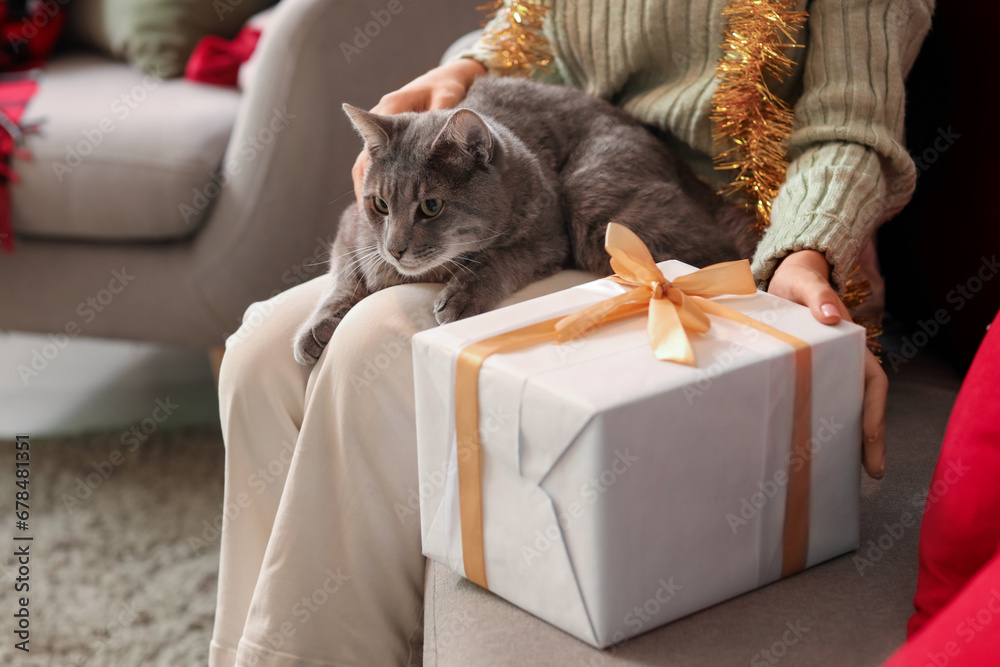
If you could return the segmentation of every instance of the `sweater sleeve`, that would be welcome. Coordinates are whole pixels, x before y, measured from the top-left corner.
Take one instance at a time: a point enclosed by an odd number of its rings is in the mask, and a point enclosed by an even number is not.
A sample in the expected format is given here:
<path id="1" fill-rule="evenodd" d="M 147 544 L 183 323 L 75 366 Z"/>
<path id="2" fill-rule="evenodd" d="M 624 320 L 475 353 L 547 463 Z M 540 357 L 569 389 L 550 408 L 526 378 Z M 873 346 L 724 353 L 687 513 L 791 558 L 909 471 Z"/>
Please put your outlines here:
<path id="1" fill-rule="evenodd" d="M 467 58 L 475 60 L 484 66 L 489 73 L 497 73 L 500 69 L 497 53 L 485 44 L 482 33 L 499 26 L 501 18 L 498 14 L 484 25 L 477 39 L 471 40 L 471 34 L 464 37 L 460 40 L 463 44 L 455 44 L 459 47 L 448 60 L 452 61 Z"/>
<path id="2" fill-rule="evenodd" d="M 457 50 L 446 59 L 452 61 L 464 58 L 469 58 L 475 60 L 484 66 L 490 74 L 503 74 L 505 70 L 501 61 L 502 55 L 494 49 L 487 45 L 482 35 L 492 29 L 502 29 L 505 18 L 502 13 L 498 13 L 485 24 L 478 39 L 461 44 L 456 44 Z M 551 71 L 540 71 L 535 74 L 534 79 L 545 83 L 556 84 L 565 83 L 554 65 Z M 546 20 L 542 31 L 548 36 L 547 32 L 554 17 L 551 11 Z M 557 62 L 558 56 L 553 54 Z M 505 0 L 508 4 L 511 0 Z M 550 37 L 549 42 L 553 43 Z"/>
<path id="3" fill-rule="evenodd" d="M 831 266 L 833 283 L 842 288 L 872 230 L 902 209 L 914 193 L 916 168 L 904 145 L 904 80 L 930 27 L 934 0 L 815 0 L 809 5 L 808 38 L 802 93 L 794 109 L 794 128 L 789 140 L 789 165 L 785 182 L 772 204 L 771 224 L 763 236 L 752 263 L 758 285 L 764 289 L 777 265 L 786 254 L 807 248 L 823 252 Z"/>

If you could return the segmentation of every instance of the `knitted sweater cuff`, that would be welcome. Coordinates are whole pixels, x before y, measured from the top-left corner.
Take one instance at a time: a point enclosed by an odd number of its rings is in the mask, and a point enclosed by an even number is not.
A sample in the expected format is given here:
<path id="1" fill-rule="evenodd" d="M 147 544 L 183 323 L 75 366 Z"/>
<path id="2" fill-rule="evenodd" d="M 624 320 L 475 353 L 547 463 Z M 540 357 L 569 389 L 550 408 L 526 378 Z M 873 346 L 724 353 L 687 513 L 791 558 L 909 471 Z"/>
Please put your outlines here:
<path id="1" fill-rule="evenodd" d="M 884 220 L 887 183 L 876 152 L 861 144 L 832 142 L 811 147 L 790 165 L 785 182 L 772 204 L 771 224 L 761 239 L 752 262 L 754 275 L 760 289 L 766 289 L 776 267 L 787 254 L 810 248 L 823 253 L 831 267 L 831 279 L 837 289 L 843 288 L 848 277 L 856 265 L 862 248 L 878 224 Z"/>
<path id="2" fill-rule="evenodd" d="M 448 60 L 451 62 L 466 58 L 474 60 L 478 62 L 485 67 L 488 73 L 495 74 L 499 68 L 496 62 L 496 57 L 493 51 L 484 47 L 481 39 L 470 46 L 459 51 Z"/>
<path id="3" fill-rule="evenodd" d="M 502 70 L 501 55 L 494 49 L 487 46 L 484 41 L 483 35 L 489 31 L 501 28 L 503 19 L 502 12 L 491 19 L 481 30 L 478 39 L 471 40 L 472 35 L 468 35 L 461 40 L 466 43 L 454 45 L 460 47 L 457 51 L 448 61 L 452 61 L 464 58 L 472 59 L 483 65 L 489 74 L 497 74 Z"/>

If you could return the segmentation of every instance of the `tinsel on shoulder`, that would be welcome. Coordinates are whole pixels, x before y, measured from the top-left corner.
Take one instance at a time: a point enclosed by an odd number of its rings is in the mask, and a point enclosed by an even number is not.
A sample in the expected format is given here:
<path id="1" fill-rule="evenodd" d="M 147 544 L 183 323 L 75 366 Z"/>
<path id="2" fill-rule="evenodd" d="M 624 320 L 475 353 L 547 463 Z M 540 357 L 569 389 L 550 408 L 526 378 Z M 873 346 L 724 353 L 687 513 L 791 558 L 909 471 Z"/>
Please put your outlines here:
<path id="1" fill-rule="evenodd" d="M 553 59 L 548 41 L 543 33 L 543 24 L 550 8 L 544 0 L 496 0 L 478 8 L 489 12 L 482 39 L 483 45 L 495 54 L 500 67 L 498 74 L 530 78 L 539 72 L 550 72 Z"/>

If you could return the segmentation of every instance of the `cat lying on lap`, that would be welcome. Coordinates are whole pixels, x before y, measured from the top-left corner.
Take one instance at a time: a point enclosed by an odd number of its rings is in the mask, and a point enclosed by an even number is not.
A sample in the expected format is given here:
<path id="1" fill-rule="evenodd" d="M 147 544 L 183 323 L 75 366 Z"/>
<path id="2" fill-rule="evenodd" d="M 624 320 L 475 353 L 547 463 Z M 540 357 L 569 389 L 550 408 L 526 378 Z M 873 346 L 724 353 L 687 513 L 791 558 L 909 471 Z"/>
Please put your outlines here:
<path id="1" fill-rule="evenodd" d="M 699 266 L 751 256 L 757 240 L 750 216 L 724 201 L 694 175 L 649 129 L 620 109 L 578 90 L 517 79 L 484 76 L 476 80 L 459 109 L 381 116 L 343 105 L 372 158 L 364 179 L 362 209 L 353 204 L 343 213 L 332 253 L 329 284 L 319 305 L 295 337 L 294 354 L 299 363 L 314 364 L 345 314 L 366 295 L 396 284 L 436 282 L 445 283 L 433 306 L 439 324 L 488 311 L 524 286 L 566 268 L 579 268 L 602 276 L 612 273 L 603 241 L 608 221 L 626 225 L 646 242 L 655 260 L 678 259 Z"/>

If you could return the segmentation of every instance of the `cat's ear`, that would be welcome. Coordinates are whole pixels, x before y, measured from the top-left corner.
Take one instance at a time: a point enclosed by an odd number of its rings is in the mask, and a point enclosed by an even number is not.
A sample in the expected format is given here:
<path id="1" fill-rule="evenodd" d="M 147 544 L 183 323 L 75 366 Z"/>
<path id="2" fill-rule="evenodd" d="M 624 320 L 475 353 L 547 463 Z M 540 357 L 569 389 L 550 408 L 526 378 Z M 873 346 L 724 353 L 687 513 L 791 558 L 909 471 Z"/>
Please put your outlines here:
<path id="1" fill-rule="evenodd" d="M 474 110 L 461 108 L 454 111 L 434 141 L 431 150 L 435 151 L 442 147 L 456 147 L 463 152 L 484 162 L 488 162 L 492 159 L 494 146 L 492 135 L 485 121 Z"/>
<path id="2" fill-rule="evenodd" d="M 389 142 L 392 125 L 388 118 L 366 111 L 345 103 L 342 107 L 354 127 L 363 139 L 367 150 L 371 154 L 384 147 Z"/>

